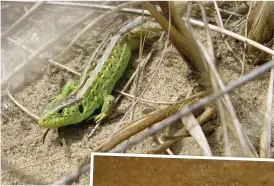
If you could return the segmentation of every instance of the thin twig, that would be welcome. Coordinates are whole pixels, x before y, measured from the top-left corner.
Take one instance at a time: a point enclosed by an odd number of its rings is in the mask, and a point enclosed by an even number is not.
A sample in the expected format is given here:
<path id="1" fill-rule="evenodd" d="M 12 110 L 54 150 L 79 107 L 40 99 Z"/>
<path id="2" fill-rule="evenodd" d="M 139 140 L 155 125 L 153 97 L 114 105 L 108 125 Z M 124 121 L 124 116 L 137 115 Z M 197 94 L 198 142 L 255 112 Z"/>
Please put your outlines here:
<path id="1" fill-rule="evenodd" d="M 121 91 L 122 92 L 123 92 L 127 89 L 134 79 L 137 73 L 137 68 L 134 73 L 132 75 L 130 79 L 128 80 L 126 84 Z M 122 95 L 122 93 L 116 97 L 115 102 L 116 104 L 118 102 Z M 150 59 L 150 56 L 149 57 Z"/>
<path id="2" fill-rule="evenodd" d="M 160 104 L 167 105 L 171 105 L 176 103 L 178 102 L 167 102 L 157 101 L 149 100 L 141 98 L 140 97 L 140 101 L 147 103 Z M 134 96 L 130 94 L 126 93 L 116 89 L 113 90 L 121 94 L 122 95 L 126 96 L 130 98 L 134 98 Z"/>
<path id="3" fill-rule="evenodd" d="M 167 20 L 169 12 L 168 13 L 167 6 L 167 2 L 162 2 L 161 8 L 162 10 L 165 14 L 165 16 L 157 10 L 155 6 L 148 2 L 144 2 L 143 4 L 150 12 L 155 19 L 161 26 L 166 32 L 170 32 L 170 38 L 169 38 L 172 42 L 174 47 L 176 48 L 181 57 L 186 63 L 190 69 L 194 69 L 200 71 L 198 72 L 203 72 L 205 71 L 204 66 L 203 67 L 201 61 L 204 60 L 200 57 L 202 56 L 198 53 L 197 54 L 198 48 L 198 47 L 194 40 L 193 35 L 188 29 L 183 22 L 176 19 L 178 12 L 174 11 L 171 12 L 172 17 L 171 18 L 172 22 L 174 22 L 174 26 L 173 24 L 169 26 L 169 21 Z M 174 6 L 174 2 L 170 2 L 172 8 Z"/>
<path id="4" fill-rule="evenodd" d="M 192 113 L 191 113 L 181 118 L 181 120 L 184 124 L 186 128 L 194 139 L 195 139 L 202 149 L 204 155 L 211 156 L 212 154 L 211 150 L 203 132 L 200 126 L 199 125 L 198 121 L 197 121 Z M 205 24 L 205 27 L 207 31 L 206 34 L 209 51 L 207 52 L 210 53 L 210 56 L 214 56 L 213 46 L 209 31 L 207 24 Z M 187 17 L 189 20 L 190 14 L 191 16 L 192 3 L 188 3 L 187 6 Z M 199 6 L 202 12 L 202 17 L 204 22 L 207 23 L 207 22 L 204 9 L 203 9 L 200 7 L 204 7 L 200 4 L 202 3 L 198 3 Z M 200 62 L 203 63 L 203 66 L 207 67 L 206 60 L 204 57 L 203 51 L 199 49 L 200 51 L 199 53 L 204 60 Z M 188 20 L 186 23 L 190 31 L 193 31 L 193 29 Z M 198 44 L 199 39 L 194 39 L 195 43 Z M 193 33 L 193 38 L 195 38 L 194 34 Z"/>
<path id="5" fill-rule="evenodd" d="M 133 99 L 134 103 L 136 100 L 137 95 L 138 97 L 139 84 L 139 80 L 140 70 L 141 64 L 139 64 L 137 68 L 137 71 L 136 76 L 134 80 L 134 86 L 135 84 L 134 89 L 136 90 L 133 90 L 134 94 L 132 95 L 134 96 Z M 142 22 L 140 26 L 141 28 L 141 34 L 140 41 L 139 54 L 138 59 L 140 62 L 142 55 L 143 51 L 143 47 L 144 47 L 143 43 L 145 43 L 145 37 L 144 40 L 142 36 L 143 34 L 143 30 L 142 32 L 143 26 L 143 19 Z M 130 117 L 129 121 L 132 121 L 134 117 L 134 113 L 135 111 L 136 105 L 134 105 L 131 111 L 130 116 Z M 142 13 L 142 20 L 144 16 Z"/>
<path id="6" fill-rule="evenodd" d="M 230 19 L 238 9 L 238 7 L 236 7 L 236 8 L 230 15 L 227 19 L 224 25 L 225 26 L 228 22 Z M 240 16 L 243 17 L 245 16 Z M 220 11 L 220 8 L 219 9 Z"/>
<path id="7" fill-rule="evenodd" d="M 94 134 L 96 130 L 102 122 L 98 122 L 100 123 L 97 123 L 93 129 L 92 129 L 88 135 L 88 137 L 90 137 Z"/>
<path id="8" fill-rule="evenodd" d="M 98 4 L 93 4 L 70 2 L 57 2 L 47 1 L 45 5 L 59 5 L 63 7 L 64 6 L 79 7 L 92 9 L 96 11 L 102 11 L 111 10 L 115 8 L 115 6 L 102 5 Z M 118 11 L 120 12 L 127 13 L 137 15 L 143 15 L 142 10 L 133 8 L 124 8 Z M 144 14 L 145 16 L 149 16 L 151 14 L 146 10 L 145 9 Z M 31 1 L 27 1 L 27 3 L 34 3 Z"/>
<path id="9" fill-rule="evenodd" d="M 146 65 L 149 60 L 154 52 L 155 52 L 155 47 L 152 47 L 152 49 L 147 55 L 141 63 L 142 68 L 145 68 Z M 136 69 L 130 78 L 127 82 L 126 84 L 121 91 L 122 92 L 124 92 L 129 86 L 134 79 L 137 73 L 137 69 Z M 152 46 L 155 46 L 162 41 L 163 37 L 164 34 L 162 34 L 158 41 Z M 115 100 L 115 103 L 117 103 L 119 99 L 120 99 L 122 95 L 120 93 L 120 96 L 119 94 Z"/>
<path id="10" fill-rule="evenodd" d="M 233 23 L 233 25 L 236 25 L 229 31 L 232 31 L 236 29 L 238 27 L 243 23 L 246 22 L 246 15 L 244 16 L 240 19 Z M 225 23 L 224 27 L 226 25 Z"/>
<path id="11" fill-rule="evenodd" d="M 232 15 L 240 17 L 241 17 L 245 16 L 237 13 L 234 12 L 236 11 L 232 12 L 224 9 L 220 9 L 219 7 L 219 11 L 222 12 Z M 236 10 L 237 10 L 237 9 L 236 8 Z"/>
<path id="12" fill-rule="evenodd" d="M 231 29 L 230 28 L 231 33 L 233 31 L 245 22 L 247 21 L 245 20 L 244 20 L 246 16 L 243 17 L 239 20 L 233 23 L 236 24 L 238 22 L 240 23 L 238 24 L 234 27 Z M 221 33 L 217 33 L 213 35 L 212 38 L 213 38 L 219 35 Z M 206 42 L 204 41 L 206 40 L 202 41 L 202 42 Z M 225 23 L 224 26 L 226 25 Z"/>
<path id="13" fill-rule="evenodd" d="M 240 142 L 242 148 L 245 155 L 246 155 L 247 151 L 246 146 L 249 145 L 250 149 L 250 153 L 253 153 L 256 157 L 257 155 L 257 154 L 253 146 L 250 142 L 248 138 L 244 139 L 247 136 L 241 128 L 241 126 L 236 114 L 236 112 L 228 95 L 226 93 L 224 96 L 224 100 L 223 100 L 229 111 L 233 121 L 234 126 Z M 224 85 L 221 79 L 219 78 L 217 78 L 218 83 L 221 89 L 223 89 Z M 222 20 L 220 15 L 220 13 L 218 17 L 220 26 L 223 28 L 223 25 Z M 244 71 L 244 65 L 239 58 L 237 58 L 242 64 L 242 71 L 241 75 L 243 75 Z M 219 12 L 219 10 L 216 2 L 214 0 L 215 7 L 217 12 Z M 227 47 L 231 49 L 227 41 L 225 39 L 225 43 L 227 44 Z M 226 132 L 226 129 L 224 129 L 224 132 Z M 219 76 L 217 73 L 215 74 L 218 76 Z M 226 135 L 227 134 L 223 135 L 226 136 Z M 229 145 L 229 143 L 226 144 Z M 227 146 L 226 149 L 228 149 Z"/>
<path id="14" fill-rule="evenodd" d="M 148 82 L 146 86 L 140 94 L 138 98 L 136 100 L 124 115 L 120 121 L 118 126 L 120 126 L 126 116 L 138 102 L 140 98 L 145 92 L 154 78 L 154 77 L 160 66 L 165 55 L 166 50 L 168 43 L 168 39 L 167 39 L 165 45 L 162 55 L 160 59 L 156 65 L 156 66 L 153 72 L 151 77 Z M 168 34 L 167 38 L 170 38 L 169 37 L 169 31 Z M 170 27 L 170 23 L 169 21 L 169 25 Z"/>
<path id="15" fill-rule="evenodd" d="M 204 96 L 208 94 L 208 92 L 206 91 L 202 91 L 190 96 L 183 99 L 173 105 L 171 105 L 165 108 L 150 114 L 149 115 L 144 117 L 145 118 L 151 118 L 152 114 L 153 115 L 159 118 L 159 116 L 162 117 L 162 115 L 171 114 L 175 109 L 176 113 L 181 106 L 182 105 L 187 103 Z M 128 123 L 124 125 L 120 128 L 119 129 L 117 133 L 129 127 L 135 123 L 137 122 L 131 122 L 133 123 Z M 153 121 L 151 125 L 154 124 Z M 142 117 L 141 119 L 143 119 Z M 136 121 L 138 121 L 137 119 Z M 151 122 L 150 120 L 149 122 Z"/>
<path id="16" fill-rule="evenodd" d="M 213 1 L 216 12 L 217 13 L 217 17 L 219 21 L 220 27 L 224 28 L 224 27 L 222 19 L 220 12 L 220 11 L 216 2 L 216 0 Z"/>
<path id="17" fill-rule="evenodd" d="M 5 38 L 10 32 L 20 24 L 34 12 L 42 5 L 46 2 L 44 1 L 39 1 L 35 3 L 36 4 L 32 6 L 30 10 L 29 8 L 29 11 L 28 11 L 15 22 L 6 30 L 2 33 L 1 39 Z"/>
<path id="18" fill-rule="evenodd" d="M 236 130 L 241 147 L 245 156 L 249 155 L 248 154 L 248 153 L 253 156 L 253 155 L 257 156 L 256 152 L 254 149 L 254 148 L 251 143 L 249 143 L 248 139 L 245 138 L 245 135 L 243 130 L 239 121 L 235 110 L 228 94 L 226 92 L 224 95 L 225 102 L 226 100 L 226 105 L 233 120 L 233 123 Z M 211 56 L 207 56 L 207 53 L 205 53 L 205 57 L 209 60 L 206 60 L 210 63 L 208 63 L 212 71 L 213 71 L 219 86 L 220 86 L 221 90 L 225 90 L 225 86 L 222 80 L 221 79 L 219 74 L 216 68 L 212 62 L 211 64 L 210 57 Z M 203 46 L 201 44 L 201 49 L 205 50 Z M 250 148 L 247 148 L 248 147 Z"/>
<path id="19" fill-rule="evenodd" d="M 50 128 L 47 128 L 44 133 L 42 137 L 42 143 L 46 142 L 45 141 L 46 135 L 47 137 L 49 130 L 50 132 Z"/>
<path id="20" fill-rule="evenodd" d="M 99 34 L 96 36 L 95 41 L 97 41 L 99 37 L 100 37 L 102 33 L 110 27 L 112 27 L 114 22 L 116 21 L 119 16 L 120 15 L 117 15 L 112 18 L 114 19 L 110 21 L 105 27 L 101 29 Z"/>
<path id="21" fill-rule="evenodd" d="M 173 123 L 183 116 L 184 116 L 196 110 L 202 106 L 206 105 L 227 93 L 235 89 L 236 88 L 241 86 L 265 72 L 270 69 L 274 67 L 274 60 L 272 60 L 268 62 L 249 73 L 239 78 L 239 79 L 228 85 L 222 90 L 218 92 L 216 92 L 206 97 L 201 99 L 194 104 L 191 105 L 180 110 L 178 113 L 174 114 L 168 118 L 161 122 L 153 126 L 149 130 L 130 140 L 125 144 L 123 144 L 117 148 L 112 149 L 110 152 L 123 152 L 129 147 L 133 145 L 138 143 L 145 138 L 152 135 L 157 132 L 161 130 L 167 126 Z"/>
<path id="22" fill-rule="evenodd" d="M 203 7 L 200 5 L 201 10 L 203 18 L 205 24 L 205 28 L 207 35 L 207 41 L 209 46 L 211 46 L 211 56 L 210 54 L 209 58 L 206 58 L 207 54 L 206 51 L 204 52 L 205 58 L 209 60 L 206 60 L 210 67 L 210 76 L 212 84 L 214 91 L 219 91 L 218 81 L 221 82 L 222 82 L 214 66 L 215 60 L 214 62 L 214 57 L 213 50 L 212 41 L 210 37 L 208 25 L 208 21 L 207 23 L 205 12 L 203 11 Z M 221 121 L 223 125 L 224 131 L 225 132 L 227 132 L 227 130 L 225 130 L 227 127 L 227 121 L 225 120 L 225 116 L 224 109 L 223 105 L 220 99 L 217 99 L 216 101 L 217 107 L 218 105 Z M 217 17 L 219 18 L 219 22 L 217 19 L 217 23 L 223 26 L 221 15 L 220 15 L 218 7 L 216 2 L 214 0 L 214 5 L 217 12 Z M 230 155 L 230 145 L 229 141 L 225 138 L 224 137 L 225 143 L 225 151 L 226 155 Z M 225 133 L 224 136 L 225 137 L 229 134 Z M 202 51 L 204 48 L 202 45 L 201 47 Z"/>
<path id="23" fill-rule="evenodd" d="M 240 57 L 236 55 L 236 54 L 230 46 L 226 38 L 225 41 L 224 41 L 229 51 L 231 52 L 234 57 L 235 58 L 239 61 L 242 67 L 241 74 L 240 76 L 244 75 L 245 71 L 245 62 L 244 61 L 240 59 Z"/>
<path id="24" fill-rule="evenodd" d="M 8 87 L 6 90 L 9 97 L 14 103 L 26 113 L 33 118 L 37 120 L 39 120 L 39 117 L 29 111 L 22 105 L 13 97 L 9 91 Z"/>
<path id="25" fill-rule="evenodd" d="M 235 33 L 228 30 L 214 25 L 208 24 L 210 30 L 212 30 L 226 35 L 234 38 L 250 45 L 263 51 L 272 55 L 274 55 L 274 50 L 271 50 L 271 49 L 264 46 L 259 43 L 245 37 Z M 204 27 L 204 23 L 200 21 L 194 19 L 190 19 L 190 23 L 197 26 Z M 184 20 L 186 20 L 186 18 L 181 18 Z"/>
<path id="26" fill-rule="evenodd" d="M 249 8 L 249 10 L 247 15 L 245 29 L 244 35 L 247 39 L 248 26 L 248 22 L 249 18 L 252 8 L 253 3 L 252 2 Z M 244 43 L 244 47 L 242 59 L 243 63 L 245 62 L 246 56 L 246 49 L 247 45 L 248 44 Z"/>
<path id="27" fill-rule="evenodd" d="M 219 109 L 220 117 L 221 122 L 223 127 L 223 136 L 224 142 L 225 156 L 231 156 L 231 147 L 230 142 L 228 136 L 228 132 L 227 127 L 228 129 L 228 123 L 226 117 L 227 117 L 225 113 L 223 102 L 219 99 L 218 100 L 217 98 L 216 103 Z M 224 28 L 223 22 L 221 16 L 219 12 L 219 9 L 217 4 L 215 0 L 214 3 L 215 9 L 217 13 L 217 19 L 218 17 L 217 24 L 222 28 Z M 211 76 L 211 79 L 213 83 L 214 90 L 217 91 L 219 89 L 217 84 L 216 79 L 214 76 Z M 221 35 L 222 37 L 225 41 L 225 43 L 229 50 L 230 48 L 233 54 L 234 54 L 229 44 L 225 38 L 224 35 Z"/>
<path id="28" fill-rule="evenodd" d="M 176 113 L 181 106 L 182 105 L 191 102 L 195 99 L 197 99 L 207 94 L 207 93 L 208 92 L 204 91 L 196 94 L 186 99 L 181 100 L 180 102 L 163 109 L 154 112 L 148 115 L 138 119 L 130 123 L 125 124 L 121 127 L 119 129 L 115 134 L 106 140 L 99 146 L 94 149 L 94 151 L 109 151 L 120 143 L 126 140 L 130 137 L 147 128 L 150 127 L 156 123 L 161 121 L 165 119 L 171 115 L 171 114 Z"/>
<path id="29" fill-rule="evenodd" d="M 222 36 L 226 45 L 228 49 L 239 62 L 240 62 L 242 66 L 241 77 L 244 74 L 245 66 L 244 62 L 238 57 L 230 46 L 228 42 L 224 36 L 223 34 Z M 214 5 L 217 13 L 217 17 L 218 19 L 217 23 L 221 28 L 225 28 L 224 27 L 221 15 L 220 14 L 218 6 L 216 2 L 217 1 L 214 1 Z"/>
<path id="30" fill-rule="evenodd" d="M 64 69 L 76 75 L 80 76 L 81 74 L 61 64 L 57 62 L 52 60 L 53 59 L 47 59 L 47 63 L 48 62 L 62 69 Z M 12 38 L 8 37 L 7 39 L 18 46 L 19 46 L 32 54 L 34 53 L 34 51 L 26 46 L 20 43 Z M 39 57 L 37 58 L 41 59 L 42 63 L 43 62 L 45 61 L 41 58 Z"/>

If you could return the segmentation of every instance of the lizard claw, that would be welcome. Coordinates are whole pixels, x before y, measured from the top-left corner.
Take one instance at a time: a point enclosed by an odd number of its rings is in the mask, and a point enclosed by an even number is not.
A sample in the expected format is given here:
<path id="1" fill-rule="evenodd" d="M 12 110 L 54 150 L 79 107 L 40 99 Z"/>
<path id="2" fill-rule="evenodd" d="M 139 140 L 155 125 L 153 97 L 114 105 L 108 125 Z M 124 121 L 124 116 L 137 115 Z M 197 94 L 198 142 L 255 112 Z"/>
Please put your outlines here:
<path id="1" fill-rule="evenodd" d="M 97 124 L 99 123 L 104 119 L 105 119 L 107 115 L 103 113 L 102 113 L 98 115 L 97 115 L 94 120 L 95 120 L 96 125 Z"/>

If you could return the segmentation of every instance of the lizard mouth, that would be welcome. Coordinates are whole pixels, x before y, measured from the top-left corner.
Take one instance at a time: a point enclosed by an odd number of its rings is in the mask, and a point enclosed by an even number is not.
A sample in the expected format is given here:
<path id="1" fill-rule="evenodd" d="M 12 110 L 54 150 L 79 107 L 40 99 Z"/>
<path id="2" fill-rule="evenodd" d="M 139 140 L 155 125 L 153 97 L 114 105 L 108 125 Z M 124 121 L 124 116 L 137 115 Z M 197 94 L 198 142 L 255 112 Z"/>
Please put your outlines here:
<path id="1" fill-rule="evenodd" d="M 45 116 L 40 117 L 38 121 L 38 125 L 42 128 L 56 128 L 66 126 L 72 124 L 77 123 L 79 122 L 73 121 L 72 122 L 72 118 L 62 117 L 54 118 L 50 118 L 46 116 Z"/>
<path id="2" fill-rule="evenodd" d="M 47 115 L 43 115 L 39 118 L 38 123 L 38 125 L 43 128 L 57 128 L 56 124 L 57 125 L 59 126 L 57 127 L 63 126 L 65 123 L 65 118 L 63 117 L 53 118 Z"/>
<path id="3" fill-rule="evenodd" d="M 52 120 L 47 120 L 44 118 L 40 118 L 38 121 L 38 125 L 43 128 L 57 128 L 55 126 L 55 122 Z"/>

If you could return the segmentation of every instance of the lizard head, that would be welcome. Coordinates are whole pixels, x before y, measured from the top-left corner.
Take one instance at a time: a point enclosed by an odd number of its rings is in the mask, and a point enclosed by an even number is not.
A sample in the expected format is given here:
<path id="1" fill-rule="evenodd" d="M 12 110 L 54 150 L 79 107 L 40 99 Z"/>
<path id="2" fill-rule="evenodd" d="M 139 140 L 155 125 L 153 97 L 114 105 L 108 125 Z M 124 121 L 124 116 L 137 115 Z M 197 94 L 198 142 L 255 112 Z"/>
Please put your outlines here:
<path id="1" fill-rule="evenodd" d="M 45 128 L 55 128 L 78 123 L 81 121 L 84 116 L 84 108 L 81 102 L 76 99 L 72 96 L 67 96 L 69 97 L 57 99 L 52 102 L 48 105 L 47 105 L 38 121 L 39 126 Z"/>

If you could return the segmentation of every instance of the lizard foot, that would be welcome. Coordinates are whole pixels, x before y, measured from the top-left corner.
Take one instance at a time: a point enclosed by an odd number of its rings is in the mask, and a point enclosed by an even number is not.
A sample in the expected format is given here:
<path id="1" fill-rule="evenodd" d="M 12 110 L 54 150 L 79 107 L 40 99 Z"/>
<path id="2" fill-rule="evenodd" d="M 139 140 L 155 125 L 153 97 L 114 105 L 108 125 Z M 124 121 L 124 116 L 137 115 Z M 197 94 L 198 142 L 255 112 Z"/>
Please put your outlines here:
<path id="1" fill-rule="evenodd" d="M 94 120 L 96 124 L 100 123 L 101 121 L 107 117 L 107 114 L 103 113 L 100 113 L 100 114 L 96 116 Z"/>

